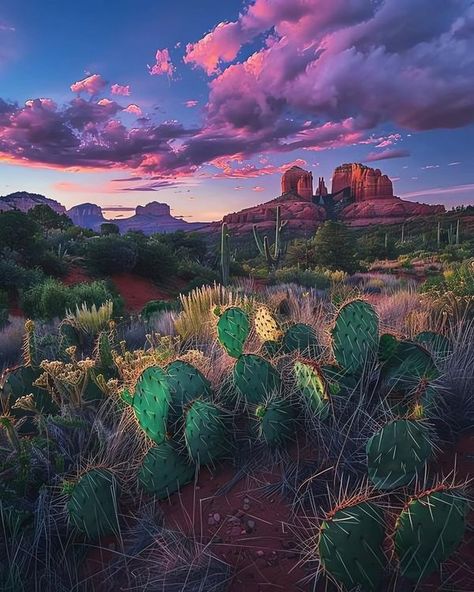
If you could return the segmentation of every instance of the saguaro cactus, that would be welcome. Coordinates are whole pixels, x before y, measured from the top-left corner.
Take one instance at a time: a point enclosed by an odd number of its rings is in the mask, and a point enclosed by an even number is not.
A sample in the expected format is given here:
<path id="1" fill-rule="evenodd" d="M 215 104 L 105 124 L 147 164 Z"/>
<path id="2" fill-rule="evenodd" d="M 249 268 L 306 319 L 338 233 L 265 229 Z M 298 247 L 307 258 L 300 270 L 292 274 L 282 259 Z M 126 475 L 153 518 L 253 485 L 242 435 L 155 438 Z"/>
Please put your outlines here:
<path id="1" fill-rule="evenodd" d="M 222 285 L 227 286 L 229 282 L 230 270 L 230 249 L 229 245 L 230 237 L 227 224 L 222 222 L 221 233 L 221 250 L 220 255 L 221 275 Z"/>
<path id="2" fill-rule="evenodd" d="M 281 221 L 281 206 L 277 206 L 276 211 L 275 240 L 273 247 L 269 246 L 268 236 L 264 237 L 263 242 L 258 234 L 256 225 L 254 225 L 253 230 L 254 238 L 258 249 L 261 255 L 265 257 L 269 269 L 276 269 L 280 261 L 284 251 L 281 236 L 283 228 L 287 225 L 287 221 Z"/>

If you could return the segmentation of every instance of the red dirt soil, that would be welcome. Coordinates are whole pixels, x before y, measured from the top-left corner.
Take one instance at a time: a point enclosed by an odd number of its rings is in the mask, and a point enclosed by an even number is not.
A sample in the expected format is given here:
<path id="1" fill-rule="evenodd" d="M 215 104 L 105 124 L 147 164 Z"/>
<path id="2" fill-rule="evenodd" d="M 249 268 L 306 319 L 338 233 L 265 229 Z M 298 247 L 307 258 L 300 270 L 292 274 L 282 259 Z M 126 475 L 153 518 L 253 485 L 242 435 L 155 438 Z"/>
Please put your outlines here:
<path id="1" fill-rule="evenodd" d="M 146 303 L 152 300 L 170 300 L 174 298 L 173 293 L 173 288 L 160 288 L 149 279 L 128 273 L 112 275 L 110 278 L 117 290 L 124 300 L 125 305 L 127 312 L 140 312 Z M 73 285 L 84 282 L 94 281 L 83 267 L 73 266 L 66 277 L 62 280 L 65 285 Z"/>
<path id="2" fill-rule="evenodd" d="M 224 495 L 216 495 L 235 476 L 232 468 L 219 465 L 212 474 L 207 468 L 202 470 L 194 487 L 190 484 L 160 504 L 165 516 L 165 524 L 168 528 L 180 530 L 190 537 L 208 546 L 208 551 L 231 566 L 233 575 L 228 592 L 325 592 L 329 589 L 324 579 L 314 587 L 314 580 L 308 578 L 309 574 L 302 565 L 296 536 L 287 525 L 293 523 L 290 505 L 277 494 L 268 496 L 263 493 L 260 486 L 280 481 L 278 471 L 257 473 L 252 479 L 243 479 L 237 483 Z M 442 576 L 436 574 L 416 589 L 420 592 L 438 592 L 450 583 L 448 589 L 457 592 L 473 592 L 474 533 L 468 529 L 463 543 L 453 557 L 443 565 Z M 469 478 L 474 473 L 474 435 L 468 435 L 461 438 L 455 449 L 445 453 L 438 460 L 435 470 L 447 476 L 455 465 L 458 484 Z M 112 557 L 117 548 L 110 537 L 88 559 L 89 575 L 100 572 Z M 469 524 L 473 524 L 473 516 L 471 512 Z"/>

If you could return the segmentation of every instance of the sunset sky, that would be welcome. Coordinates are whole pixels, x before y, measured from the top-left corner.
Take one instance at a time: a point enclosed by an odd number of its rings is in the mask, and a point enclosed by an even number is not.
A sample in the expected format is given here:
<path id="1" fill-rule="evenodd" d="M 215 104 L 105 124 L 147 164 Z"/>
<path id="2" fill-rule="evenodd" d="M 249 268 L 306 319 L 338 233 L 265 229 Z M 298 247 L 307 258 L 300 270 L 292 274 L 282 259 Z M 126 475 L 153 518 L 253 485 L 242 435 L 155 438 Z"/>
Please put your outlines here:
<path id="1" fill-rule="evenodd" d="M 194 221 L 216 220 L 226 213 L 269 200 L 278 194 L 281 171 L 295 163 L 313 172 L 314 177 L 324 176 L 329 186 L 333 168 L 345 162 L 362 162 L 379 168 L 393 179 L 396 195 L 427 203 L 474 204 L 474 1 L 468 0 L 157 0 L 0 0 L 0 195 L 22 190 L 43 194 L 69 206 L 85 202 L 129 208 L 155 200 L 170 203 L 173 213 Z"/>

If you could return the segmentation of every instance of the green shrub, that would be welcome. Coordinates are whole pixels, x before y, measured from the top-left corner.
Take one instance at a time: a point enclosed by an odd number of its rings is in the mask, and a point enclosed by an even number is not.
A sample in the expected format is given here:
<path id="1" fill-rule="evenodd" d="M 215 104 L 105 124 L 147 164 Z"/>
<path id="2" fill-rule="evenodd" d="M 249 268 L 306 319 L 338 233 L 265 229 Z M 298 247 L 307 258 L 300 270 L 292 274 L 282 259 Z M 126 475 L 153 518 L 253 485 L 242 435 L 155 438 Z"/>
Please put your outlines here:
<path id="1" fill-rule="evenodd" d="M 114 235 L 107 235 L 109 236 L 94 237 L 87 242 L 86 251 L 87 262 L 93 271 L 106 275 L 131 271 L 135 266 L 137 262 L 137 247 L 135 243 L 129 239 Z"/>
<path id="2" fill-rule="evenodd" d="M 143 308 L 141 312 L 141 316 L 147 320 L 155 314 L 163 312 L 171 311 L 175 311 L 179 310 L 179 303 L 175 300 L 171 301 L 159 300 L 153 300 L 148 302 Z"/>
<path id="3" fill-rule="evenodd" d="M 84 304 L 88 307 L 94 305 L 98 307 L 109 300 L 114 303 L 114 315 L 119 315 L 123 309 L 123 301 L 109 287 L 105 281 L 97 281 L 90 283 L 84 283 L 69 287 L 49 277 L 47 280 L 27 290 L 22 294 L 21 305 L 26 316 L 33 319 L 41 319 L 48 320 L 56 318 L 63 318 L 68 310 L 74 310 Z"/>
<path id="4" fill-rule="evenodd" d="M 21 266 L 12 259 L 5 258 L 0 260 L 0 284 L 6 291 L 16 291 L 20 289 L 26 289 L 43 281 L 44 279 L 44 275 L 39 269 L 27 269 Z"/>
<path id="5" fill-rule="evenodd" d="M 287 283 L 294 283 L 308 288 L 325 289 L 330 286 L 330 276 L 327 271 L 315 269 L 308 269 L 302 270 L 295 266 L 293 267 L 287 267 L 277 270 L 271 275 L 270 280 L 274 283 L 278 284 Z"/>
<path id="6" fill-rule="evenodd" d="M 139 236 L 137 261 L 134 271 L 141 276 L 150 278 L 156 281 L 162 281 L 167 279 L 170 275 L 174 275 L 178 263 L 178 259 L 174 254 L 170 246 L 163 242 L 159 235 L 145 239 Z"/>

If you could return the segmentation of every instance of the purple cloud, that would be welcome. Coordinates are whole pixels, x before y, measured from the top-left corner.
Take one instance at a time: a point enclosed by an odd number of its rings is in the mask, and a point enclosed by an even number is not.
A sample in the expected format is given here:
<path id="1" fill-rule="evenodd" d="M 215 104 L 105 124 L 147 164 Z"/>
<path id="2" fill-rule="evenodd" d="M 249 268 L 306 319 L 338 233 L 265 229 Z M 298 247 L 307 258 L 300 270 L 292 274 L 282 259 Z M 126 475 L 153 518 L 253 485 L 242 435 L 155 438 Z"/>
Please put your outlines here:
<path id="1" fill-rule="evenodd" d="M 410 156 L 410 152 L 408 150 L 400 149 L 393 149 L 391 150 L 387 150 L 379 152 L 373 152 L 368 155 L 365 160 L 367 162 L 372 162 L 384 160 L 402 158 Z"/>

